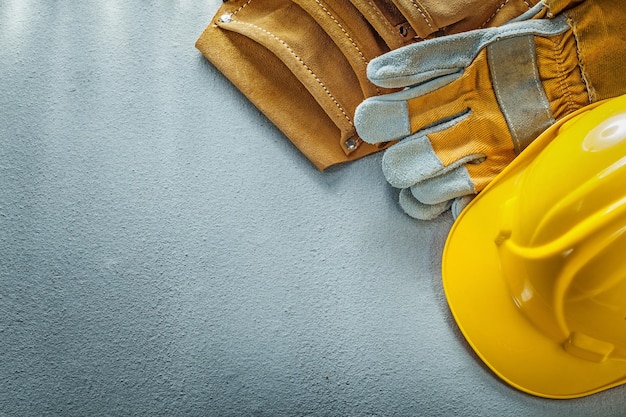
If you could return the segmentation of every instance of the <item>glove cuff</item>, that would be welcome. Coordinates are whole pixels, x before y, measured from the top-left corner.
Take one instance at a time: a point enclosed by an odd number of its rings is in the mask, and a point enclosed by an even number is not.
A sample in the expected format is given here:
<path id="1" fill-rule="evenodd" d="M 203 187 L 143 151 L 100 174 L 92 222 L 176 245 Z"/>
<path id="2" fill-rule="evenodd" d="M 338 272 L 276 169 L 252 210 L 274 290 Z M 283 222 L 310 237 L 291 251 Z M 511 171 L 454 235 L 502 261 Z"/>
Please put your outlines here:
<path id="1" fill-rule="evenodd" d="M 538 59 L 537 63 L 539 76 L 544 88 L 553 118 L 557 120 L 569 114 L 590 103 L 590 98 L 579 65 L 577 47 L 572 31 L 568 31 L 562 34 L 549 37 L 535 37 L 534 41 Z"/>

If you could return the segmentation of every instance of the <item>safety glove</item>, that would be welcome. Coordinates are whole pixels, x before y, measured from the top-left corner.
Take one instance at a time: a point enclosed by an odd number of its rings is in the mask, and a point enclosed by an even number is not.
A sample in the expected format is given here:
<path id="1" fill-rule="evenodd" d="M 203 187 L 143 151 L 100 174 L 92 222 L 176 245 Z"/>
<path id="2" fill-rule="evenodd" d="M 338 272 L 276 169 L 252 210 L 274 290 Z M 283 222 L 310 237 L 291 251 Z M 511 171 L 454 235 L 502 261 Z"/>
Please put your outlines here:
<path id="1" fill-rule="evenodd" d="M 459 212 L 472 196 L 479 192 L 535 138 L 558 119 L 589 103 L 590 99 L 581 74 L 573 32 L 565 15 L 549 18 L 537 18 L 544 6 L 540 3 L 536 8 L 503 26 L 466 32 L 419 42 L 394 50 L 371 61 L 367 69 L 369 80 L 382 87 L 403 89 L 398 92 L 367 99 L 356 108 L 355 121 L 357 132 L 366 142 L 378 144 L 396 140 L 401 140 L 385 151 L 382 160 L 383 172 L 389 184 L 400 189 L 400 205 L 410 216 L 420 219 L 431 219 L 453 206 L 453 212 Z"/>

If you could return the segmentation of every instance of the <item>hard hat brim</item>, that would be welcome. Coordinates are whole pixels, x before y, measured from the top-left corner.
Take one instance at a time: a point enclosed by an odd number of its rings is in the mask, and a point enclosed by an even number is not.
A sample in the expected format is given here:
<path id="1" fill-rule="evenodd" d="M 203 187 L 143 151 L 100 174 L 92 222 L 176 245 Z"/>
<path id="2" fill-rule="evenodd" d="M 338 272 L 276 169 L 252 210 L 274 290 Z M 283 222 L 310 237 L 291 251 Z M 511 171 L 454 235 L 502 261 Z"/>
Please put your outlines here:
<path id="1" fill-rule="evenodd" d="M 513 195 L 517 180 L 537 154 L 554 138 L 558 125 L 543 134 L 488 186 L 461 214 L 450 231 L 443 254 L 442 265 L 443 286 L 450 309 L 461 331 L 474 351 L 491 370 L 507 383 L 520 390 L 536 396 L 561 399 L 582 397 L 626 383 L 626 361 L 606 360 L 602 362 L 594 362 L 578 358 L 566 352 L 562 345 L 539 331 L 516 305 L 501 270 L 498 251 L 495 240 L 499 233 L 499 224 L 497 220 L 503 204 Z"/>

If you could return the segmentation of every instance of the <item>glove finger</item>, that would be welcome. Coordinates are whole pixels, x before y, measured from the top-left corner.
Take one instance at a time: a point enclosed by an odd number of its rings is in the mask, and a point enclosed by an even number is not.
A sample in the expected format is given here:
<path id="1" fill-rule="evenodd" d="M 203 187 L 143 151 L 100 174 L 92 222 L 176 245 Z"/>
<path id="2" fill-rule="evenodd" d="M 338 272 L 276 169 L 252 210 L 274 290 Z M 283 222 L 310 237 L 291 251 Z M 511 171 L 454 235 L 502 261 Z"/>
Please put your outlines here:
<path id="1" fill-rule="evenodd" d="M 446 77 L 442 77 L 425 84 L 398 92 L 367 98 L 355 109 L 354 123 L 359 136 L 365 141 L 372 144 L 400 139 L 411 134 L 410 117 L 407 101 L 427 94 L 450 84 L 459 77 L 457 73 Z M 432 101 L 432 106 L 439 107 L 435 96 Z"/>
<path id="2" fill-rule="evenodd" d="M 365 100 L 357 106 L 355 111 L 354 122 L 357 133 L 364 141 L 373 144 L 392 140 L 402 138 L 410 134 L 410 123 L 407 103 L 404 101 L 397 101 L 393 100 L 392 94 L 383 96 L 370 98 Z"/>
<path id="3" fill-rule="evenodd" d="M 465 166 L 460 166 L 441 175 L 424 180 L 410 187 L 411 193 L 416 199 L 425 204 L 437 204 L 470 194 L 475 194 L 474 185 Z"/>
<path id="4" fill-rule="evenodd" d="M 382 87 L 393 88 L 399 88 L 419 84 L 438 77 L 458 72 L 469 66 L 480 50 L 493 42 L 512 37 L 532 34 L 548 36 L 561 33 L 568 28 L 565 17 L 560 16 L 553 19 L 543 19 L 514 22 L 498 27 L 477 30 L 436 38 L 405 46 L 382 55 L 372 60 L 367 66 L 367 76 L 373 83 Z"/>
<path id="5" fill-rule="evenodd" d="M 475 198 L 476 194 L 468 195 L 454 199 L 451 206 L 451 211 L 454 219 L 458 218 L 460 214 L 471 201 Z"/>
<path id="6" fill-rule="evenodd" d="M 432 205 L 424 204 L 414 198 L 409 189 L 401 189 L 399 197 L 399 204 L 406 214 L 414 218 L 421 220 L 431 220 L 437 217 L 451 207 L 453 201 L 448 201 L 438 204 Z"/>
<path id="7" fill-rule="evenodd" d="M 382 169 L 386 179 L 391 185 L 397 188 L 408 188 L 425 180 L 445 173 L 464 164 L 485 158 L 483 154 L 460 155 L 453 164 L 444 165 L 433 149 L 428 137 L 421 135 L 414 135 L 390 147 L 384 154 L 382 160 Z M 444 124 L 443 128 L 449 127 Z"/>
<path id="8" fill-rule="evenodd" d="M 468 66 L 478 52 L 481 38 L 488 29 L 484 29 L 456 35 L 451 35 L 408 45 L 382 55 L 372 60 L 367 66 L 367 76 L 374 84 L 390 88 L 400 88 L 425 82 L 443 76 L 459 72 Z"/>

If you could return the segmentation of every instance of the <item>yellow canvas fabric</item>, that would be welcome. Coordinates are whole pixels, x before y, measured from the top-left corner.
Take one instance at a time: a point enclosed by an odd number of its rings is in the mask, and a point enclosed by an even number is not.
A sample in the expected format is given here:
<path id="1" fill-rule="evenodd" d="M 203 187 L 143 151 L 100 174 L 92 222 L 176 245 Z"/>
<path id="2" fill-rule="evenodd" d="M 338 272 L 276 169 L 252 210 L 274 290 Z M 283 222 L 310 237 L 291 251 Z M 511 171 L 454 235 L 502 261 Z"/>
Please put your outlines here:
<path id="1" fill-rule="evenodd" d="M 450 115 L 461 114 L 468 108 L 472 112 L 471 116 L 459 122 L 454 129 L 447 129 L 427 135 L 433 150 L 444 166 L 456 163 L 465 156 L 475 154 L 485 155 L 486 161 L 479 164 L 467 164 L 467 170 L 474 183 L 476 192 L 480 192 L 491 180 L 494 176 L 515 158 L 517 147 L 509 132 L 509 128 L 496 99 L 491 81 L 487 56 L 488 52 L 485 48 L 479 54 L 468 69 L 455 81 L 426 95 L 408 101 L 411 131 L 415 132 L 446 118 Z M 568 31 L 563 34 L 549 37 L 534 37 L 537 48 L 537 62 L 540 80 L 545 90 L 553 117 L 560 118 L 588 104 L 589 98 L 584 85 L 576 57 L 576 45 L 572 32 Z"/>
<path id="2" fill-rule="evenodd" d="M 551 112 L 555 121 L 577 110 L 591 101 L 582 77 L 582 73 L 578 63 L 577 47 L 575 39 L 571 31 L 562 35 L 551 37 L 535 37 L 535 45 L 538 56 L 542 57 L 538 62 L 538 72 L 550 105 Z"/>
<path id="3" fill-rule="evenodd" d="M 626 2 L 622 0 L 587 0 L 564 12 L 569 18 L 575 34 L 578 45 L 578 59 L 589 94 L 592 101 L 597 101 L 618 96 L 626 93 L 626 33 L 623 29 L 623 18 L 626 13 Z"/>

